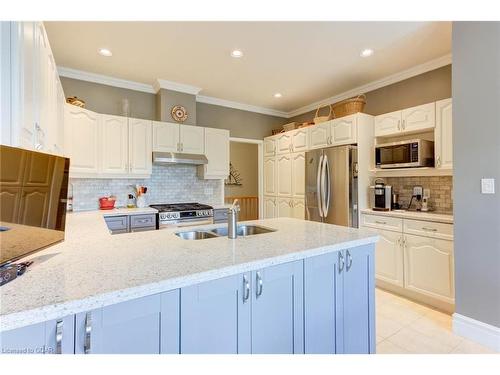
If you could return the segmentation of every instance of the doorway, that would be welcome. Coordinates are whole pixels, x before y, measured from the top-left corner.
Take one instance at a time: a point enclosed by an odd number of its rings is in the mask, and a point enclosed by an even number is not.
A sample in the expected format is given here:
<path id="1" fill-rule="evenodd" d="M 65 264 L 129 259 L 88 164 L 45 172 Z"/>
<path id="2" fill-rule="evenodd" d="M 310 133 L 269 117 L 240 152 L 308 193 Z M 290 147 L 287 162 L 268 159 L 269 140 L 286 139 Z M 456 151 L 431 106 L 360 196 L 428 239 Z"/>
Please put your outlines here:
<path id="1" fill-rule="evenodd" d="M 255 220 L 261 218 L 262 208 L 262 173 L 261 166 L 263 141 L 239 138 L 230 138 L 230 175 L 225 181 L 224 191 L 225 203 L 232 203 L 235 199 L 239 199 L 240 208 L 239 219 L 243 221 L 246 220 Z"/>

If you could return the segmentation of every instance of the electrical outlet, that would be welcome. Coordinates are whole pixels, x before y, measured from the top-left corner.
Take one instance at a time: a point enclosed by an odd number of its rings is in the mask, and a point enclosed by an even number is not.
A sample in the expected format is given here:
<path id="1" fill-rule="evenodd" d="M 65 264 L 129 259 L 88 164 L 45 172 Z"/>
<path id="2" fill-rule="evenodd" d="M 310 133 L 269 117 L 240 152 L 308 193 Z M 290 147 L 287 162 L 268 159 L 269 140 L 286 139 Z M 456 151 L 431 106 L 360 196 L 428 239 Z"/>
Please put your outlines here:
<path id="1" fill-rule="evenodd" d="M 423 196 L 423 187 L 418 185 L 413 187 L 413 196 L 418 196 L 416 195 Z"/>
<path id="2" fill-rule="evenodd" d="M 495 179 L 491 178 L 482 178 L 481 181 L 481 193 L 484 194 L 495 194 Z"/>

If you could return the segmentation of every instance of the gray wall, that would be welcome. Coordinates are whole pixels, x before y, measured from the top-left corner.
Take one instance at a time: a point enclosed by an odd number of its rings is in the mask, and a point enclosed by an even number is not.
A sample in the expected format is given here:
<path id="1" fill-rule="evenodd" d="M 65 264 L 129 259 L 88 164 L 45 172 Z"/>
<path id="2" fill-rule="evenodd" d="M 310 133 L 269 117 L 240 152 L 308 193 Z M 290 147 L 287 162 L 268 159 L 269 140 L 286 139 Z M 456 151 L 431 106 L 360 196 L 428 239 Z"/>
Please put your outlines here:
<path id="1" fill-rule="evenodd" d="M 173 91 L 164 89 L 160 89 L 156 96 L 156 120 L 170 122 L 174 121 L 171 115 L 171 109 L 176 105 L 181 105 L 185 108 L 188 115 L 187 120 L 182 124 L 193 125 L 197 125 L 197 120 L 196 97 L 195 95 Z"/>
<path id="2" fill-rule="evenodd" d="M 86 102 L 86 108 L 95 112 L 114 115 L 122 115 L 122 99 L 127 98 L 130 104 L 130 113 L 131 117 L 154 120 L 156 119 L 156 99 L 154 94 L 121 88 L 95 83 L 73 79 L 64 77 L 60 77 L 64 91 L 65 97 L 76 96 L 82 99 Z"/>
<path id="3" fill-rule="evenodd" d="M 242 185 L 225 185 L 225 197 L 238 196 L 258 196 L 258 145 L 248 143 L 230 142 L 230 161 L 233 167 L 239 174 L 242 180 Z"/>
<path id="4" fill-rule="evenodd" d="M 500 328 L 500 193 L 500 81 L 500 22 L 453 22 L 452 50 L 453 54 L 453 98 L 454 190 L 456 312 L 463 315 L 495 326 Z M 484 195 L 480 193 L 480 177 L 496 178 L 496 195 Z"/>
<path id="5" fill-rule="evenodd" d="M 285 118 L 271 116 L 262 114 L 224 107 L 197 102 L 197 119 L 198 125 L 208 127 L 228 129 L 232 137 L 236 137 L 257 139 L 261 139 L 271 135 L 272 129 L 279 128 L 287 122 Z"/>
<path id="6" fill-rule="evenodd" d="M 365 93 L 367 98 L 367 103 L 363 112 L 373 115 L 377 115 L 427 103 L 451 97 L 451 64 L 422 74 L 378 89 Z M 288 121 L 299 121 L 297 122 L 312 121 L 316 111 L 312 111 L 296 116 Z M 324 108 L 323 111 L 328 111 Z"/>

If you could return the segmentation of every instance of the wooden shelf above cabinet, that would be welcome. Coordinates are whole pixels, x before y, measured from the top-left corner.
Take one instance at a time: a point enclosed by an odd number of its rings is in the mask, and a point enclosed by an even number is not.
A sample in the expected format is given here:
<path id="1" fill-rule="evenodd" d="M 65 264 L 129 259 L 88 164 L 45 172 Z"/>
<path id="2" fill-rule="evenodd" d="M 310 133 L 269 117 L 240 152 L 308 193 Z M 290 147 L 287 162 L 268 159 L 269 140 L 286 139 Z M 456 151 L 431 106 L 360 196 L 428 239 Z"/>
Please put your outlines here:
<path id="1" fill-rule="evenodd" d="M 426 176 L 453 176 L 453 169 L 443 169 L 427 167 L 422 167 L 420 168 L 407 168 L 385 169 L 376 169 L 370 171 L 373 176 L 378 177 L 403 177 Z"/>

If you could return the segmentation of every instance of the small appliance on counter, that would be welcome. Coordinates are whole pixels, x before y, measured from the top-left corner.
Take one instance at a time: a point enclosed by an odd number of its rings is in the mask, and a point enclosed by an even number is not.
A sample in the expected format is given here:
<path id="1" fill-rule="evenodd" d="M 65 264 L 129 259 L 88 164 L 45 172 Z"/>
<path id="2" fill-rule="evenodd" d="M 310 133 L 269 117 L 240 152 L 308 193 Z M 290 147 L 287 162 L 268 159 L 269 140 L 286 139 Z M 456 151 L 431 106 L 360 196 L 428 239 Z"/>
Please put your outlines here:
<path id="1" fill-rule="evenodd" d="M 399 194 L 398 194 L 394 192 L 392 194 L 391 205 L 391 209 L 393 210 L 397 210 L 401 208 L 401 206 L 398 201 L 399 201 Z"/>
<path id="2" fill-rule="evenodd" d="M 99 198 L 99 209 L 102 210 L 109 210 L 114 209 L 116 201 L 116 197 L 114 196 L 107 196 Z"/>
<path id="3" fill-rule="evenodd" d="M 390 211 L 392 207 L 392 186 L 387 185 L 381 180 L 377 179 L 374 186 L 369 187 L 373 190 L 371 193 L 372 205 L 372 209 L 376 211 Z M 397 195 L 396 198 L 397 201 Z"/>

